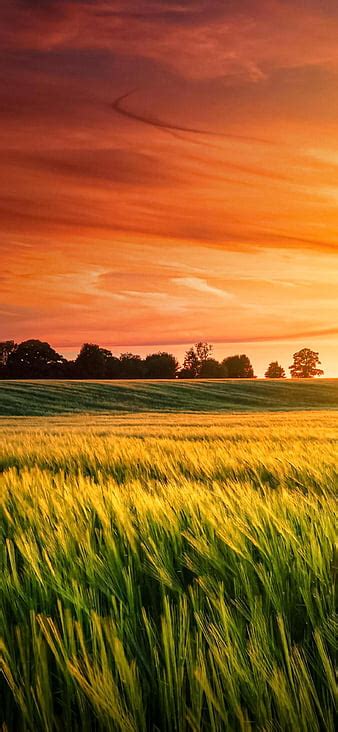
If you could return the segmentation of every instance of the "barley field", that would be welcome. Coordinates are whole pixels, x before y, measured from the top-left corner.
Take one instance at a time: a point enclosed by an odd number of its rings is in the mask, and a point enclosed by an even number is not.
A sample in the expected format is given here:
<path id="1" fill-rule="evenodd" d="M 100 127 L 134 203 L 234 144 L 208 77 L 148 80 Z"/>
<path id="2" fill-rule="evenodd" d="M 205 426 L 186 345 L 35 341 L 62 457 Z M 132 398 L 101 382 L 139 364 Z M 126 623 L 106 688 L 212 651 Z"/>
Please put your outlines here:
<path id="1" fill-rule="evenodd" d="M 1 532 L 0 627 L 1 698 L 0 727 L 4 731 L 113 730 L 128 732 L 242 731 L 333 732 L 335 695 L 334 652 L 335 493 L 338 483 L 337 449 L 338 412 L 333 411 L 243 414 L 163 414 L 78 415 L 24 418 L 7 416 L 0 421 L 0 528 Z"/>

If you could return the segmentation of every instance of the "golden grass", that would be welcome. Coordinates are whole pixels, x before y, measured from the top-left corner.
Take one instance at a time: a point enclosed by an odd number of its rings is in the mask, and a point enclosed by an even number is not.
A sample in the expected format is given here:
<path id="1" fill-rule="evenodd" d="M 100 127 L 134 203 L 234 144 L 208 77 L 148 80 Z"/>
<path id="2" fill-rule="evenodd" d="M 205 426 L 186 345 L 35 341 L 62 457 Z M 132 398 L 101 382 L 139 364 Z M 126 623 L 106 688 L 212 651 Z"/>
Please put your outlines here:
<path id="1" fill-rule="evenodd" d="M 2 725 L 9 730 L 262 730 L 334 730 L 334 594 L 333 579 L 335 490 L 338 482 L 337 459 L 338 414 L 331 412 L 245 415 L 136 415 L 8 419 L 1 421 L 0 448 L 1 606 Z"/>

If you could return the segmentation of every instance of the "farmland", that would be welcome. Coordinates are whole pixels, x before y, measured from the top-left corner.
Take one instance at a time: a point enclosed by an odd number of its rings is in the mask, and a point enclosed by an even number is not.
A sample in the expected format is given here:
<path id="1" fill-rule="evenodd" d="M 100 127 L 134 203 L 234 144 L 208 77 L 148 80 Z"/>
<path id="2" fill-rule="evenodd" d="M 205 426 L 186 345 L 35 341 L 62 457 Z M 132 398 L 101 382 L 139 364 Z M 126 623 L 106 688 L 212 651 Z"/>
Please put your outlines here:
<path id="1" fill-rule="evenodd" d="M 149 381 L 141 379 L 133 381 L 124 380 L 118 381 L 38 381 L 0 381 L 0 415 L 42 416 L 69 413 L 92 413 L 195 412 L 282 411 L 295 410 L 338 409 L 338 379 L 262 380 L 227 379 L 201 380 L 159 380 Z"/>
<path id="2" fill-rule="evenodd" d="M 122 413 L 67 414 L 51 400 L 51 416 L 6 416 L 0 421 L 1 637 L 0 653 L 2 666 L 0 728 L 7 730 L 120 730 L 125 731 L 271 730 L 334 731 L 334 509 L 338 479 L 337 462 L 338 412 L 326 411 L 224 414 L 191 410 L 191 414 Z M 23 396 L 15 414 L 33 411 Z M 280 388 L 302 387 L 304 400 L 310 385 L 285 384 Z M 332 397 L 338 386 L 320 383 Z M 250 382 L 241 389 L 261 388 L 260 382 Z M 214 384 L 211 399 L 226 387 Z M 50 389 L 64 389 L 57 383 Z"/>

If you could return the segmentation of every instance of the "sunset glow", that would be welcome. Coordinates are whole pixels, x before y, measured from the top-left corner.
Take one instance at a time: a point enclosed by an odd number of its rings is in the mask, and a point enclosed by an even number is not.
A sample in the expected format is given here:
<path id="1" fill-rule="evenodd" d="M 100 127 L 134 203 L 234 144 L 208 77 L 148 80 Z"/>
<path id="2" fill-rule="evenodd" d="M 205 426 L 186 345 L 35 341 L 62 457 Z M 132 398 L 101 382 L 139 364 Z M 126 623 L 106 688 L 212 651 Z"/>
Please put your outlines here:
<path id="1" fill-rule="evenodd" d="M 338 8 L 336 0 L 115 0 L 39 0 L 2 0 L 0 14 L 1 73 L 0 144 L 1 151 L 0 340 L 35 338 L 46 340 L 65 355 L 75 354 L 84 341 L 96 342 L 117 352 L 132 350 L 142 353 L 169 347 L 181 359 L 186 346 L 200 339 L 214 343 L 217 358 L 243 350 L 249 354 L 259 376 L 271 359 L 279 359 L 287 369 L 292 353 L 305 345 L 319 351 L 326 376 L 338 376 Z"/>

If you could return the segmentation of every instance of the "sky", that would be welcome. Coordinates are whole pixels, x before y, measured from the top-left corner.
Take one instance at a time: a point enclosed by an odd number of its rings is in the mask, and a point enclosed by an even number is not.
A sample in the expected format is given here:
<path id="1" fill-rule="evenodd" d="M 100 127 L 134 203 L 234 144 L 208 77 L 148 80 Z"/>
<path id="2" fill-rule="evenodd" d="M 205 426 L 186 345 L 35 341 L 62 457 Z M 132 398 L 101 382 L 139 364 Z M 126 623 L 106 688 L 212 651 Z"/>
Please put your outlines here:
<path id="1" fill-rule="evenodd" d="M 187 346 L 201 339 L 212 343 L 217 358 L 240 352 L 249 353 L 257 374 L 262 376 L 270 360 L 278 360 L 288 368 L 294 352 L 305 346 L 318 350 L 326 376 L 338 377 L 338 2 L 331 0 L 2 0 L 0 12 L 0 260 L 0 340 L 45 339 L 66 356 L 73 356 L 86 340 L 112 349 L 114 353 L 171 350 L 181 359 Z"/>

